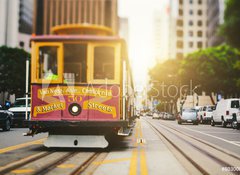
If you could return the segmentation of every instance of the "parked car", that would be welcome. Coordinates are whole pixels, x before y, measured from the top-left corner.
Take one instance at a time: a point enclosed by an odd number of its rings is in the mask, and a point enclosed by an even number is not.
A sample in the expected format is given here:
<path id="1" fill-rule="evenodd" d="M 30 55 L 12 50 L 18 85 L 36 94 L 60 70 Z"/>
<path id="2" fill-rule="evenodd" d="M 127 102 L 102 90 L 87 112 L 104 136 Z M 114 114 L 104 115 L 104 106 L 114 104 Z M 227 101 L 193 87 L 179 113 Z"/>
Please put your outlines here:
<path id="1" fill-rule="evenodd" d="M 232 124 L 232 121 L 233 123 L 235 119 L 236 121 L 236 114 L 238 114 L 240 105 L 240 99 L 236 98 L 231 98 L 233 99 L 224 99 L 220 100 L 217 104 L 216 109 L 217 110 L 213 111 L 211 122 L 212 127 L 213 126 L 217 124 L 219 124 L 226 128 L 227 124 Z"/>
<path id="2" fill-rule="evenodd" d="M 163 118 L 165 120 L 175 120 L 175 116 L 172 114 L 168 113 L 164 113 Z"/>
<path id="3" fill-rule="evenodd" d="M 203 124 L 204 123 L 209 123 L 211 122 L 212 114 L 215 109 L 215 106 L 211 105 L 207 105 L 209 106 L 204 106 L 199 108 L 198 114 L 198 118 L 199 122 Z"/>
<path id="4" fill-rule="evenodd" d="M 13 119 L 13 120 L 12 124 L 16 126 L 16 125 L 19 126 L 24 126 L 24 122 L 26 113 L 26 98 L 17 98 L 13 106 L 14 107 L 9 108 L 9 112 L 10 111 L 14 114 Z M 28 101 L 28 105 L 27 109 L 28 113 L 28 117 L 30 114 L 30 106 L 31 102 L 30 104 L 31 99 L 29 97 Z"/>
<path id="5" fill-rule="evenodd" d="M 240 110 L 239 108 L 239 112 L 235 114 L 233 114 L 232 128 L 233 127 L 235 129 L 239 129 L 240 127 Z"/>
<path id="6" fill-rule="evenodd" d="M 194 125 L 198 125 L 197 112 L 197 110 L 193 108 L 188 108 L 190 109 L 186 108 L 188 109 L 184 109 L 179 113 L 178 118 L 178 124 L 187 123 L 193 123 Z"/>
<path id="7" fill-rule="evenodd" d="M 156 112 L 154 112 L 152 118 L 153 119 L 160 119 L 160 117 L 158 113 Z"/>
<path id="8" fill-rule="evenodd" d="M 13 113 L 7 110 L 4 110 L 0 104 L 0 127 L 5 131 L 9 131 L 11 127 L 13 117 Z"/>

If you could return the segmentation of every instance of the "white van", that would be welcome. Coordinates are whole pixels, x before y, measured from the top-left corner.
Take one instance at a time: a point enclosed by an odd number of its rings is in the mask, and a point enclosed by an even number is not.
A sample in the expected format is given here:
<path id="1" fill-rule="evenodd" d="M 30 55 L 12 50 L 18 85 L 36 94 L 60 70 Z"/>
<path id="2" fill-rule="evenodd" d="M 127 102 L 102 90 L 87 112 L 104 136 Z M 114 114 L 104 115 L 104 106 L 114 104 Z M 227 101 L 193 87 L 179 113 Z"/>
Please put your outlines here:
<path id="1" fill-rule="evenodd" d="M 233 99 L 224 99 L 220 100 L 217 104 L 216 109 L 217 110 L 213 111 L 213 115 L 211 121 L 211 125 L 214 126 L 216 124 L 220 124 L 224 127 L 226 127 L 227 124 L 232 124 L 233 120 L 234 120 L 234 116 L 239 113 L 240 101 L 240 99 L 236 98 L 231 98 Z"/>
<path id="2" fill-rule="evenodd" d="M 12 124 L 15 125 L 17 125 L 24 126 L 24 122 L 26 113 L 26 98 L 17 98 L 14 104 L 11 108 L 7 109 L 10 111 L 14 114 L 13 116 L 13 120 Z M 30 108 L 31 103 L 30 100 L 32 99 L 28 98 L 28 108 L 27 106 L 28 116 L 30 115 L 31 106 Z"/>

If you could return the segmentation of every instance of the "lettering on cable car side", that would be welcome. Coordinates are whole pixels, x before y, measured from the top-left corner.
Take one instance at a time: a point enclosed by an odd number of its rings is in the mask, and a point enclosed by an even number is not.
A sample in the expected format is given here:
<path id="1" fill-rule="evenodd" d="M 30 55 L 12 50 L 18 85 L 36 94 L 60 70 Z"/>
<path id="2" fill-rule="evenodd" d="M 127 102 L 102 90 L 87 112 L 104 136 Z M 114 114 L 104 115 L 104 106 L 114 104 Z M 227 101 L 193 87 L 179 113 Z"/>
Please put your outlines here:
<path id="1" fill-rule="evenodd" d="M 107 105 L 95 102 L 89 101 L 85 101 L 83 106 L 83 110 L 84 109 L 96 110 L 106 114 L 110 114 L 114 117 L 112 118 L 116 118 L 116 108 L 112 106 Z"/>
<path id="2" fill-rule="evenodd" d="M 112 99 L 113 99 L 113 93 L 111 89 L 109 89 L 101 87 L 95 87 L 97 88 L 91 87 L 61 87 L 57 86 L 59 87 L 53 87 L 43 88 L 37 89 L 37 98 L 42 101 L 46 103 L 47 103 L 47 105 L 39 106 L 35 106 L 34 108 L 34 112 L 33 116 L 35 117 L 39 114 L 43 114 L 47 113 L 61 110 L 65 110 L 68 103 L 76 102 L 79 103 L 81 102 L 83 106 L 82 106 L 84 110 L 95 110 L 105 114 L 111 114 L 113 118 L 116 118 L 117 112 L 116 108 L 117 107 L 109 105 L 103 103 Z M 84 97 L 94 97 L 88 100 L 84 100 L 83 101 Z M 63 101 L 64 98 L 67 101 Z M 62 96 L 63 98 L 60 97 Z"/>
<path id="3" fill-rule="evenodd" d="M 102 97 L 111 97 L 112 99 L 112 91 L 107 89 L 95 88 L 77 87 L 55 87 L 51 88 L 47 88 L 39 89 L 38 92 L 38 98 L 41 99 L 42 99 L 46 96 L 52 96 L 69 95 L 83 95 Z"/>
<path id="4" fill-rule="evenodd" d="M 66 106 L 65 102 L 58 102 L 54 103 L 46 105 L 40 106 L 36 106 L 34 109 L 34 118 L 35 116 L 36 118 L 37 114 L 42 114 L 51 112 L 59 110 L 65 110 Z"/>

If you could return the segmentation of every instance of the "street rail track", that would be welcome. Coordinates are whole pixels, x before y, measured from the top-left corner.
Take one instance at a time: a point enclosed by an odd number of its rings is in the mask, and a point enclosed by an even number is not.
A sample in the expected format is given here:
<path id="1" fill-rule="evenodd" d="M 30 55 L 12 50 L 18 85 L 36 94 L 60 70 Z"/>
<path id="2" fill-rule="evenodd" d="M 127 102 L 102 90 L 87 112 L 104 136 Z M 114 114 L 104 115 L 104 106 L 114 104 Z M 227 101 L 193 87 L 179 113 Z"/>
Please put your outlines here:
<path id="1" fill-rule="evenodd" d="M 194 137 L 190 135 L 178 130 L 167 125 L 161 124 L 159 122 L 157 126 L 159 126 L 169 133 L 173 135 L 183 142 L 187 144 L 202 154 L 209 158 L 217 164 L 221 166 L 222 167 L 234 167 L 234 165 L 230 164 L 228 160 L 228 162 L 221 157 L 218 157 L 205 149 L 202 148 L 197 144 L 191 141 L 193 140 L 199 143 L 203 144 L 207 147 L 219 152 L 221 155 L 223 154 L 227 156 L 233 160 L 230 162 L 239 162 L 240 158 L 220 148 L 201 140 Z M 174 143 L 168 135 L 159 130 L 159 127 L 156 127 L 156 125 L 149 121 L 145 120 L 153 129 L 154 131 L 158 135 L 160 135 L 173 147 L 184 157 L 202 174 L 206 175 L 211 174 L 207 168 L 199 164 L 199 162 L 195 159 L 197 158 L 192 158 L 188 153 L 187 155 L 187 150 Z M 231 174 L 239 174 L 239 172 L 231 172 Z M 187 137 L 189 139 L 187 139 L 183 137 Z"/>
<path id="2" fill-rule="evenodd" d="M 25 168 L 31 164 L 31 165 L 40 166 L 38 165 L 37 165 L 37 161 L 41 161 L 48 160 L 49 156 L 54 154 L 52 153 L 58 154 L 58 152 L 56 151 L 51 151 L 47 152 L 45 151 L 37 154 L 33 155 L 27 157 L 8 164 L 3 167 L 0 168 L 0 175 L 9 174 L 14 174 L 14 171 L 18 170 L 25 167 Z M 73 150 L 72 152 L 67 152 L 63 155 L 59 156 L 45 165 L 40 167 L 38 167 L 38 169 L 32 171 L 30 174 L 35 175 L 43 175 L 48 173 L 52 171 L 60 165 L 72 158 L 78 154 L 82 154 L 82 152 L 78 152 Z M 71 175 L 77 175 L 82 173 L 86 171 L 87 169 L 91 164 L 93 162 L 98 158 L 98 161 L 102 161 L 106 156 L 106 155 L 101 157 L 102 156 L 99 155 L 103 154 L 99 151 L 100 152 L 96 152 L 90 153 L 92 155 L 86 157 L 82 156 L 84 158 L 78 166 L 76 163 L 76 167 L 74 167 L 70 174 Z M 90 170 L 93 171 L 93 169 Z"/>

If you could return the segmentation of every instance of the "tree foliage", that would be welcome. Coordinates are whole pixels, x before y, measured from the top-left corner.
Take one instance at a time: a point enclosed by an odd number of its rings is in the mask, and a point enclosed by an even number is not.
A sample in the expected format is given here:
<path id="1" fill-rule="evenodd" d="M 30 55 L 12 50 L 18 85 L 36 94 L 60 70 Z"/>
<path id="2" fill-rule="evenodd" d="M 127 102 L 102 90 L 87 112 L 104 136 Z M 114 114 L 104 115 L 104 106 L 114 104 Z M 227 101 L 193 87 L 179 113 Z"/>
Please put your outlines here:
<path id="1" fill-rule="evenodd" d="M 200 50 L 188 55 L 187 57 L 181 60 L 167 60 L 166 62 L 155 65 L 149 72 L 150 78 L 152 81 L 152 88 L 147 95 L 157 97 L 161 101 L 166 101 L 175 103 L 177 99 L 183 94 L 183 85 L 188 85 L 187 89 L 185 91 L 188 95 L 195 86 L 200 85 L 195 92 L 206 91 L 209 95 L 211 92 L 220 93 L 226 96 L 231 96 L 240 95 L 240 51 L 228 45 L 221 45 L 219 46 Z M 162 85 L 160 89 L 159 87 L 164 81 L 165 87 L 165 91 L 161 93 L 162 87 Z M 156 94 L 157 89 L 160 93 Z M 175 92 L 178 87 L 178 93 Z"/>
<path id="2" fill-rule="evenodd" d="M 25 86 L 26 68 L 26 58 L 30 57 L 29 53 L 28 53 L 21 49 L 17 48 L 12 48 L 5 46 L 1 46 L 0 49 L 0 91 L 6 92 L 6 91 L 10 93 L 10 94 L 14 94 L 14 92 L 17 96 L 21 96 L 24 94 L 25 90 Z"/>
<path id="3" fill-rule="evenodd" d="M 240 5 L 240 1 L 238 0 L 227 0 L 226 3 L 226 8 L 224 14 L 224 23 L 221 27 L 221 33 L 228 43 L 232 45 L 232 46 L 240 49 L 240 31 L 239 33 L 240 25 L 240 11 L 239 9 Z"/>
<path id="4" fill-rule="evenodd" d="M 195 52 L 189 55 L 182 61 L 180 70 L 179 75 L 183 83 L 188 83 L 191 79 L 194 86 L 200 84 L 201 86 L 200 90 L 202 90 L 208 93 L 215 92 L 220 92 L 226 95 L 233 95 L 237 93 L 239 94 L 240 90 L 238 84 L 239 79 L 240 71 L 239 67 L 238 67 L 240 59 L 240 53 L 238 50 L 231 47 L 227 45 L 222 45 L 215 47 L 209 48 Z"/>

